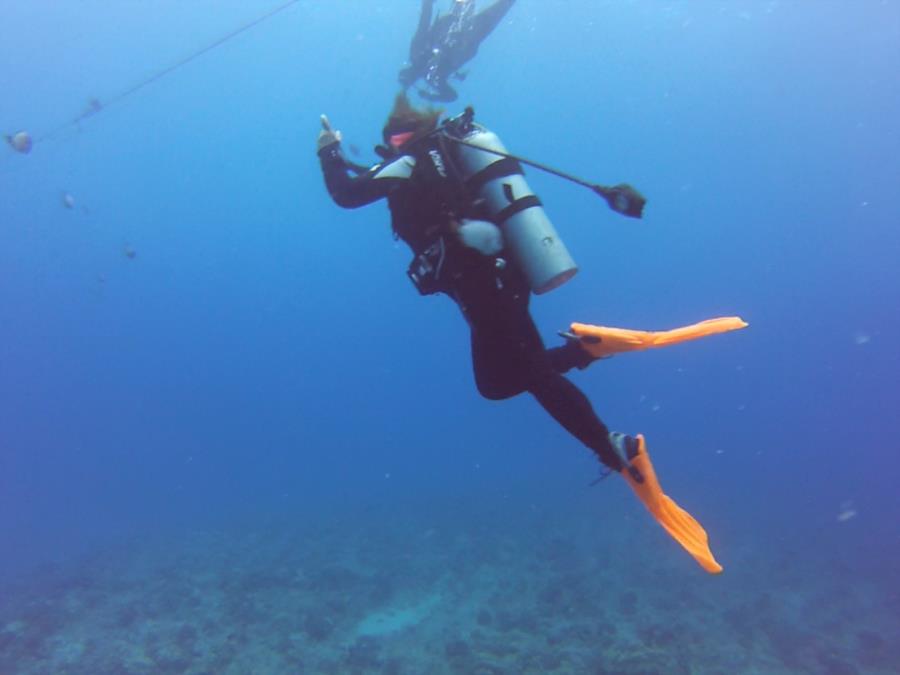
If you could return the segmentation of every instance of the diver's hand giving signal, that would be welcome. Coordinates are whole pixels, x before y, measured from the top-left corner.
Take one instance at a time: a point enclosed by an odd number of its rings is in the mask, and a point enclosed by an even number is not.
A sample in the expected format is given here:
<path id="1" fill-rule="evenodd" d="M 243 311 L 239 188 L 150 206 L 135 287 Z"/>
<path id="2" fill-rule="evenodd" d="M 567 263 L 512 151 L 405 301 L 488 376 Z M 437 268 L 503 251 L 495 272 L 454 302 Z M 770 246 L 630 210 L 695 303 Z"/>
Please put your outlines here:
<path id="1" fill-rule="evenodd" d="M 333 130 L 326 115 L 322 114 L 320 117 L 322 128 L 319 133 L 317 140 L 317 152 L 336 143 L 340 143 L 342 139 L 342 136 L 340 131 Z"/>

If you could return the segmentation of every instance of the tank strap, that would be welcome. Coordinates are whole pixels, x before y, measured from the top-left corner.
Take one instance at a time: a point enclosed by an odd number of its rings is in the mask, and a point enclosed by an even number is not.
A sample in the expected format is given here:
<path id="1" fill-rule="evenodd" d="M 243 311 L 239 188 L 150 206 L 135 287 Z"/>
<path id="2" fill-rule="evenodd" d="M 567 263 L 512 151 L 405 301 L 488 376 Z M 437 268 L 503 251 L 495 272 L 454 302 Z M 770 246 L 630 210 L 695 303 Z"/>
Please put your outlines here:
<path id="1" fill-rule="evenodd" d="M 513 202 L 503 209 L 493 217 L 494 222 L 501 225 L 513 216 L 527 209 L 542 206 L 541 200 L 535 195 L 528 195 Z"/>
<path id="2" fill-rule="evenodd" d="M 493 180 L 513 175 L 524 175 L 524 171 L 518 161 L 510 158 L 502 158 L 469 177 L 465 182 L 467 188 L 471 194 L 476 194 L 488 183 Z"/>

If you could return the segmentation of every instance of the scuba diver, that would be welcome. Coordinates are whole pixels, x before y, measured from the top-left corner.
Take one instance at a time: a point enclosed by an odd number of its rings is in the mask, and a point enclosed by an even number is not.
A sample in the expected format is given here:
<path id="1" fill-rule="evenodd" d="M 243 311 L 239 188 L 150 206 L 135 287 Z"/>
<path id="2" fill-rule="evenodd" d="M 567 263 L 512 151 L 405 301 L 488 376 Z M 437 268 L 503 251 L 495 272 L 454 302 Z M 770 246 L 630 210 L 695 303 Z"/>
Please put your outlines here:
<path id="1" fill-rule="evenodd" d="M 410 45 L 409 65 L 399 72 L 399 82 L 406 90 L 420 79 L 424 81 L 426 87 L 418 89 L 419 95 L 426 100 L 450 102 L 456 100 L 458 94 L 447 81 L 452 77 L 462 80 L 466 76 L 458 70 L 476 55 L 479 45 L 499 23 L 516 0 L 497 0 L 491 6 L 476 14 L 474 0 L 453 0 L 449 14 L 437 16 L 432 24 L 433 0 L 422 0 L 419 23 Z"/>
<path id="2" fill-rule="evenodd" d="M 316 146 L 326 187 L 337 206 L 354 209 L 386 198 L 391 215 L 393 234 L 409 246 L 414 256 L 407 273 L 421 295 L 444 294 L 456 303 L 470 327 L 471 353 L 477 390 L 485 399 L 502 400 L 527 392 L 567 431 L 591 450 L 607 469 L 606 473 L 619 472 L 661 525 L 710 573 L 722 571 L 708 547 L 706 531 L 661 491 L 641 437 L 610 432 L 583 392 L 564 375 L 574 368 L 585 369 L 596 360 L 617 353 L 674 343 L 747 325 L 734 316 L 658 333 L 573 323 L 564 346 L 546 348 L 529 310 L 530 294 L 550 291 L 571 278 L 577 268 L 546 216 L 539 199 L 528 188 L 520 163 L 529 161 L 509 155 L 493 133 L 475 122 L 471 107 L 463 115 L 440 122 L 441 110 L 416 110 L 400 92 L 383 130 L 384 145 L 375 148 L 382 161 L 368 168 L 346 161 L 341 150 L 341 137 L 324 115 Z M 639 217 L 644 202 L 624 204 L 621 189 L 610 203 L 619 212 Z"/>

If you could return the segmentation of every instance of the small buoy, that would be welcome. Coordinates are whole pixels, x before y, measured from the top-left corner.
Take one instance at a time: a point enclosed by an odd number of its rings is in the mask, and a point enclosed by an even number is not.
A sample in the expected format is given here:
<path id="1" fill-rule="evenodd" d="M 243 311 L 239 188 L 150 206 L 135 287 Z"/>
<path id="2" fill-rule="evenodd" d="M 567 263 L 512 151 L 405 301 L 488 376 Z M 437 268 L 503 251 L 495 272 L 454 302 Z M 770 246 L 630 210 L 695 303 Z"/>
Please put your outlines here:
<path id="1" fill-rule="evenodd" d="M 21 131 L 11 136 L 6 134 L 5 139 L 14 150 L 22 154 L 28 154 L 31 150 L 33 146 L 33 142 L 30 134 L 25 131 Z"/>
<path id="2" fill-rule="evenodd" d="M 73 209 L 75 205 L 75 201 L 73 196 L 67 192 L 62 193 L 62 203 L 65 208 L 69 209 Z"/>
<path id="3" fill-rule="evenodd" d="M 132 259 L 136 258 L 137 253 L 135 249 L 130 246 L 126 246 L 123 251 L 124 254 L 127 258 Z"/>

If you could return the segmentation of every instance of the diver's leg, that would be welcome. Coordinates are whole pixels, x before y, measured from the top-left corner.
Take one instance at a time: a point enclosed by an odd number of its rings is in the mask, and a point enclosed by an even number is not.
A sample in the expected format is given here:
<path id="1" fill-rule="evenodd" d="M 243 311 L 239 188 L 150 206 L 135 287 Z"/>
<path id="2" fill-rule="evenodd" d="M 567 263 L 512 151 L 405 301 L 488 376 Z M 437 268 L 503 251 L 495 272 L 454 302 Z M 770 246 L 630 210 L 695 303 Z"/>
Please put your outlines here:
<path id="1" fill-rule="evenodd" d="M 472 22 L 472 38 L 476 44 L 482 41 L 502 20 L 505 15 L 514 4 L 515 0 L 499 0 L 474 16 Z"/>
<path id="2" fill-rule="evenodd" d="M 530 295 L 524 278 L 514 278 L 500 292 L 488 285 L 475 285 L 453 295 L 471 326 L 472 358 L 476 384 L 481 395 L 492 400 L 502 400 L 528 390 L 552 417 L 571 434 L 593 451 L 605 465 L 616 470 L 622 469 L 622 462 L 610 443 L 608 429 L 596 414 L 585 394 L 555 369 L 574 367 L 577 353 L 565 351 L 571 349 L 566 346 L 547 351 L 528 309 Z"/>
<path id="3" fill-rule="evenodd" d="M 448 293 L 456 302 L 470 326 L 472 361 L 476 384 L 481 395 L 491 400 L 499 400 L 511 397 L 526 391 L 537 361 L 544 352 L 544 344 L 528 310 L 530 295 L 527 280 L 513 264 L 498 268 L 493 258 L 486 258 L 466 248 L 469 264 L 461 264 L 466 273 L 456 277 L 453 288 Z"/>
<path id="4" fill-rule="evenodd" d="M 564 374 L 573 368 L 584 369 L 597 359 L 591 355 L 576 341 L 570 341 L 562 346 L 551 348 L 546 350 L 547 357 L 552 369 L 557 373 Z"/>
<path id="5" fill-rule="evenodd" d="M 523 345 L 514 343 L 500 336 L 473 327 L 471 331 L 471 350 L 473 370 L 477 389 L 482 396 L 490 400 L 504 400 L 524 392 L 527 388 L 527 364 L 522 361 L 521 354 Z"/>
<path id="6" fill-rule="evenodd" d="M 451 74 L 456 72 L 477 54 L 480 44 L 488 35 L 498 25 L 512 5 L 515 0 L 499 0 L 472 18 L 466 25 L 464 30 L 457 36 L 453 48 L 448 50 L 444 60 L 447 72 Z"/>
<path id="7" fill-rule="evenodd" d="M 571 434 L 593 451 L 606 466 L 619 471 L 622 467 L 622 462 L 610 443 L 608 429 L 596 414 L 585 394 L 554 368 L 576 365 L 577 352 L 567 353 L 568 346 L 548 351 L 528 310 L 529 296 L 527 288 L 516 291 L 491 298 L 487 289 L 469 305 L 460 304 L 472 327 L 472 355 L 476 384 L 481 395 L 492 400 L 502 400 L 528 390 L 552 417 Z"/>
<path id="8" fill-rule="evenodd" d="M 431 40 L 430 27 L 433 5 L 433 0 L 422 0 L 421 12 L 418 26 L 410 44 L 408 65 L 399 71 L 398 80 L 404 89 L 408 88 L 427 73 L 428 62 L 431 56 Z"/>
<path id="9" fill-rule="evenodd" d="M 540 374 L 530 383 L 529 391 L 552 417 L 572 435 L 594 452 L 603 464 L 614 470 L 620 471 L 624 464 L 611 445 L 608 428 L 597 415 L 585 394 L 575 385 L 563 376 L 548 369 Z"/>
<path id="10" fill-rule="evenodd" d="M 485 295 L 489 298 L 488 291 L 477 300 L 474 307 L 469 307 L 466 315 L 470 323 L 473 368 L 477 387 L 483 397 L 493 400 L 502 400 L 522 393 L 528 389 L 528 384 L 544 350 L 543 342 L 528 310 L 528 294 L 501 294 L 485 302 Z"/>
<path id="11" fill-rule="evenodd" d="M 429 38 L 429 34 L 433 9 L 433 0 L 422 0 L 419 21 L 416 31 L 410 43 L 410 61 L 414 63 L 421 59 L 423 54 L 430 51 Z"/>

